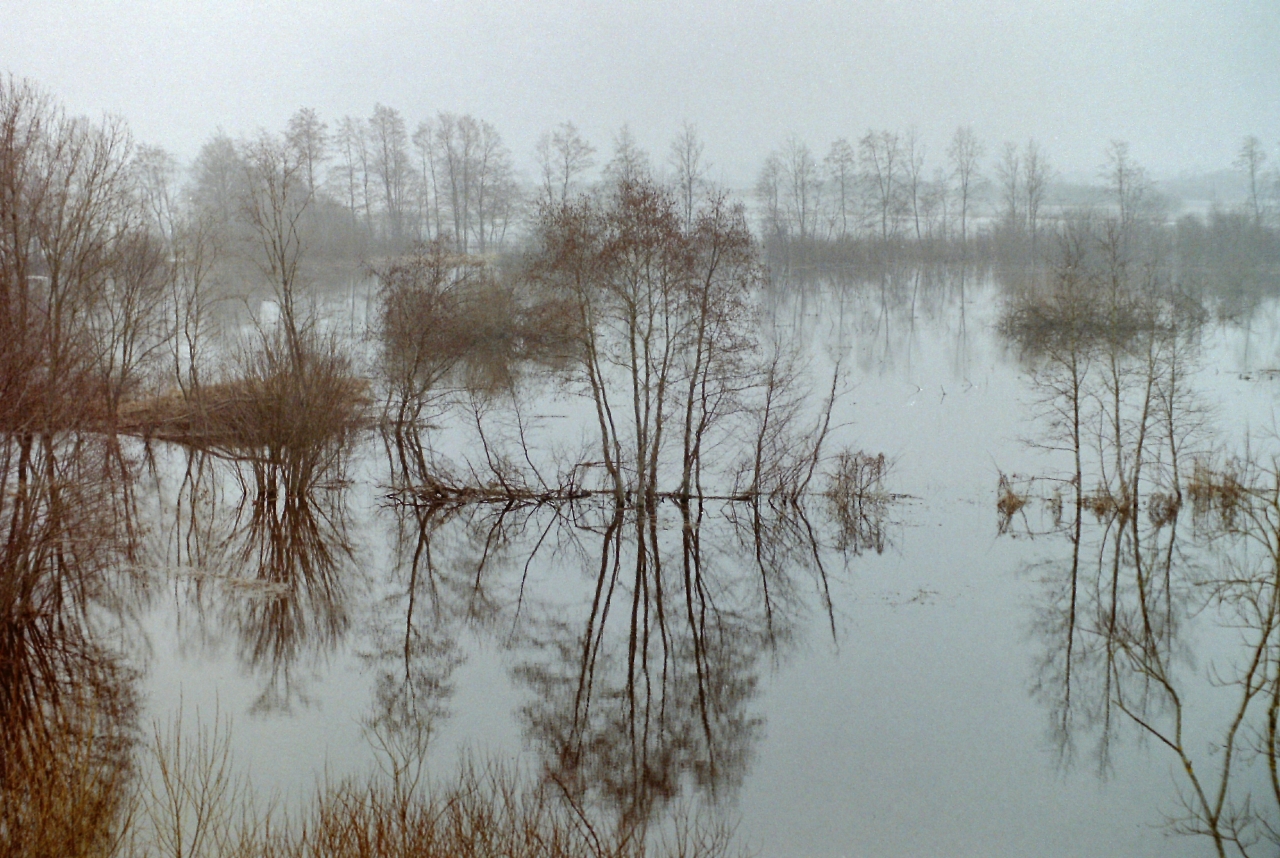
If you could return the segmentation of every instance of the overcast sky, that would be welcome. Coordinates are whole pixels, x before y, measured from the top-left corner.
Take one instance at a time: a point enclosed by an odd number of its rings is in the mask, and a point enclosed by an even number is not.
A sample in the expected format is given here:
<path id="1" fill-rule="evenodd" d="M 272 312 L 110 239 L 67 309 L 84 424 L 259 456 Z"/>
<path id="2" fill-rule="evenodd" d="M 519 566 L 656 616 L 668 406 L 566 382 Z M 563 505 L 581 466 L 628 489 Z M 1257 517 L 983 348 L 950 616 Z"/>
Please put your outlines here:
<path id="1" fill-rule="evenodd" d="M 1280 1 L 1178 0 L 1111 2 L 1088 0 L 845 0 L 841 2 L 499 2 L 208 0 L 1 0 L 0 68 L 36 80 L 76 112 L 122 114 L 138 138 L 189 159 L 218 127 L 234 135 L 281 128 L 297 107 L 312 106 L 331 124 L 343 114 L 368 116 L 376 102 L 398 108 L 412 127 L 439 111 L 470 113 L 495 125 L 527 174 L 538 135 L 569 119 L 607 156 L 613 134 L 625 122 L 659 163 L 681 122 L 693 121 L 705 139 L 715 178 L 738 185 L 751 182 L 764 156 L 794 133 L 821 157 L 836 137 L 855 139 L 869 128 L 918 129 L 936 167 L 957 124 L 972 124 L 992 156 L 1001 141 L 1037 138 L 1055 166 L 1068 174 L 1095 172 L 1109 139 L 1127 140 L 1136 159 L 1157 174 L 1229 167 L 1244 134 L 1257 134 L 1275 162 L 1280 141 Z"/>

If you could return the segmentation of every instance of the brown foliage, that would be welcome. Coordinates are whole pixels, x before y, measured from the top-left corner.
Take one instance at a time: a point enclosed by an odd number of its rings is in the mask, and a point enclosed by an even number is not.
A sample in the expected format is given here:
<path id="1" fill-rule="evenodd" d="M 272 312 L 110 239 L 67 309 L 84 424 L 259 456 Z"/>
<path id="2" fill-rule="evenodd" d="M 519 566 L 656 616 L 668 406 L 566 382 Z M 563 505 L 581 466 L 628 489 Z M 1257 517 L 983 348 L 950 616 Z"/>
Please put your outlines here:
<path id="1" fill-rule="evenodd" d="M 242 355 L 233 377 L 221 383 L 199 386 L 185 394 L 176 393 L 126 405 L 121 414 L 120 431 L 230 455 L 287 465 L 295 458 L 335 453 L 366 422 L 367 384 L 352 373 L 348 360 L 332 345 L 313 335 L 302 338 L 300 349 L 290 348 L 283 334 L 264 334 L 259 342 Z"/>
<path id="2" fill-rule="evenodd" d="M 575 317 L 569 306 L 554 297 L 524 292 L 482 260 L 452 253 L 444 242 L 439 241 L 420 247 L 411 254 L 374 270 L 381 284 L 379 331 L 383 352 L 382 359 L 394 399 L 409 410 L 450 381 L 484 389 L 509 385 L 517 362 L 531 360 L 557 361 L 575 338 Z"/>

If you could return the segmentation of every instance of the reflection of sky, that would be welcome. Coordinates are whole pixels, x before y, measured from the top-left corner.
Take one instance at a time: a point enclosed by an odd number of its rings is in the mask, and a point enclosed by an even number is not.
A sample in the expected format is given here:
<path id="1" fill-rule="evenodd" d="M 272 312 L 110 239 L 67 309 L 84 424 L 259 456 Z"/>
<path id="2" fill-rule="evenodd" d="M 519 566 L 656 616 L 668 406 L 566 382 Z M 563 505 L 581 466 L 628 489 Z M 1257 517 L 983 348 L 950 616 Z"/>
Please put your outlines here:
<path id="1" fill-rule="evenodd" d="M 866 292 L 844 298 L 851 389 L 833 417 L 832 450 L 848 445 L 896 458 L 888 488 L 915 496 L 899 506 L 900 527 L 884 555 L 866 554 L 849 562 L 829 556 L 838 637 L 834 644 L 813 583 L 804 577 L 800 591 L 810 601 L 793 649 L 782 651 L 777 671 L 766 669 L 750 714 L 764 718 L 764 731 L 740 797 L 741 837 L 770 855 L 1200 854 L 1202 843 L 1164 839 L 1155 827 L 1173 799 L 1170 759 L 1155 748 L 1120 742 L 1111 779 L 1100 784 L 1086 753 L 1068 773 L 1058 770 L 1048 733 L 1049 714 L 1030 696 L 1036 645 L 1027 635 L 1039 582 L 1020 570 L 1065 550 L 1062 537 L 996 539 L 996 469 L 1025 474 L 1043 472 L 1047 460 L 1020 440 L 1035 431 L 1024 410 L 1029 397 L 1016 360 L 994 337 L 991 287 L 970 287 L 962 337 L 954 292 L 917 290 L 914 328 L 909 323 L 910 296 L 885 297 Z M 237 754 L 250 763 L 260 786 L 308 791 L 320 774 L 364 770 L 370 757 L 357 722 L 368 714 L 373 672 L 349 647 L 318 666 L 306 689 L 313 702 L 290 715 L 247 716 L 257 686 L 240 674 L 232 651 L 176 658 L 169 607 L 162 603 L 151 619 L 155 656 L 148 684 L 153 714 L 165 710 L 181 687 L 187 712 L 211 712 L 215 701 L 236 719 Z M 509 757 L 521 751 L 521 728 L 516 715 L 526 693 L 507 673 L 520 657 L 477 629 L 456 630 L 466 660 L 453 675 L 452 716 L 441 723 L 430 768 L 446 776 L 463 748 Z M 376 511 L 385 459 L 374 442 L 356 455 L 351 502 L 356 561 L 369 581 L 385 580 L 395 527 L 387 513 Z M 1209 350 L 1198 383 L 1205 396 L 1219 403 L 1218 420 L 1232 426 L 1270 414 L 1272 383 L 1240 380 L 1240 333 L 1208 333 Z M 546 584 L 529 603 L 564 600 L 567 615 L 590 599 L 577 587 L 595 571 L 576 572 L 572 553 L 545 552 L 531 567 L 530 581 Z M 818 294 L 785 306 L 816 353 L 842 318 L 835 295 Z M 1267 367 L 1275 353 L 1274 327 L 1255 320 L 1252 367 Z M 352 605 L 351 645 L 358 648 L 372 610 L 371 603 Z M 518 562 L 500 574 L 499 602 L 510 608 Z M 548 404 L 547 414 L 578 414 L 578 400 Z"/>
<path id="2" fill-rule="evenodd" d="M 1086 753 L 1069 772 L 1060 772 L 1048 733 L 1049 715 L 1029 694 L 1039 642 L 1027 639 L 1027 605 L 1037 592 L 1036 582 L 1016 573 L 1028 561 L 1063 550 L 1065 539 L 1046 546 L 1026 540 L 996 539 L 990 479 L 982 481 L 966 503 L 943 497 L 911 505 L 899 549 L 878 557 L 859 557 L 835 600 L 844 613 L 838 654 L 817 627 L 809 636 L 810 646 L 784 667 L 764 689 L 762 712 L 768 733 L 739 809 L 764 845 L 763 854 L 956 856 L 1201 855 L 1205 844 L 1167 839 L 1156 829 L 1173 796 L 1169 761 L 1157 750 L 1124 744 L 1111 779 L 1101 784 Z"/>

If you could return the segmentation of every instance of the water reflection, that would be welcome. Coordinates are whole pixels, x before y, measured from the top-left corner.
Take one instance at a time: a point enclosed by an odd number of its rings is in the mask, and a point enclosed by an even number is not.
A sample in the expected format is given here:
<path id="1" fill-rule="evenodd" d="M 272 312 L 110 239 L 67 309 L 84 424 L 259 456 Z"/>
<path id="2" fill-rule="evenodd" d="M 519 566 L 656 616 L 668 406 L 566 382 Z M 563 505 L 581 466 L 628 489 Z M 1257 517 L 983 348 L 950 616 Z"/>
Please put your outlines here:
<path id="1" fill-rule="evenodd" d="M 593 572 L 589 607 L 574 617 L 560 610 L 531 611 L 520 630 L 521 657 L 515 675 L 530 691 L 520 717 L 544 761 L 545 772 L 575 804 L 603 813 L 620 836 L 642 831 L 686 786 L 714 798 L 731 792 L 741 783 L 762 724 L 747 708 L 755 696 L 762 654 L 774 647 L 789 625 L 773 609 L 776 599 L 751 599 L 769 584 L 765 577 L 756 582 L 719 570 L 702 551 L 706 511 L 684 505 L 678 522 L 661 521 L 668 509 L 634 517 L 606 510 L 586 510 L 573 537 Z"/>
<path id="2" fill-rule="evenodd" d="M 1139 264 L 1118 252 L 1121 243 L 1106 227 L 1082 223 L 1065 235 L 1061 262 L 1048 282 L 1020 290 L 1009 303 L 1004 329 L 1022 348 L 1040 424 L 1032 442 L 1070 462 L 1065 473 L 1001 481 L 1001 532 L 1018 512 L 1024 528 L 1063 536 L 1070 548 L 1028 570 L 1043 583 L 1032 631 L 1042 649 L 1033 693 L 1051 714 L 1052 736 L 1067 761 L 1085 739 L 1101 772 L 1109 771 L 1117 742 L 1133 728 L 1176 761 L 1174 795 L 1167 819 L 1173 832 L 1207 837 L 1221 856 L 1280 844 L 1280 782 L 1274 780 L 1280 669 L 1280 515 L 1276 515 L 1277 474 L 1255 457 L 1223 464 L 1208 451 L 1218 443 L 1189 380 L 1196 368 L 1203 312 L 1174 287 L 1160 263 Z M 1192 524 L 1185 522 L 1184 500 L 1193 501 Z"/>
<path id="3" fill-rule="evenodd" d="M 0 555 L 0 773 L 0 844 L 10 849 L 108 846 L 119 831 L 126 809 L 136 706 L 133 672 L 123 659 L 120 632 L 134 608 L 129 581 L 134 553 L 131 481 L 133 466 L 118 445 L 92 433 L 40 431 L 30 426 L 0 434 L 0 520 L 5 528 Z"/>
<path id="4" fill-rule="evenodd" d="M 779 280 L 768 296 L 773 322 L 803 332 L 811 342 L 827 344 L 840 354 L 853 354 L 860 375 L 877 376 L 899 371 L 912 378 L 926 339 L 940 329 L 945 337 L 953 377 L 968 380 L 973 366 L 973 351 L 982 329 L 972 325 L 973 306 L 990 282 L 990 272 L 970 265 L 938 265 L 930 266 L 884 265 L 869 269 L 838 267 L 800 272 L 789 278 Z"/>
<path id="5" fill-rule="evenodd" d="M 260 711 L 286 709 L 306 696 L 294 671 L 300 662 L 334 651 L 349 629 L 348 593 L 358 576 L 350 540 L 343 457 L 325 455 L 324 462 L 295 449 L 277 458 L 246 457 L 235 459 L 200 450 L 184 449 L 185 467 L 173 504 L 174 523 L 168 548 L 171 563 L 191 570 L 186 591 L 199 634 L 215 640 L 222 629 L 234 632 L 241 664 L 261 678 L 262 688 L 253 708 Z"/>
<path id="6" fill-rule="evenodd" d="M 414 470 L 426 456 L 406 455 L 400 439 L 390 436 L 386 447 L 395 477 L 390 505 L 397 527 L 395 582 L 377 612 L 370 657 L 379 667 L 372 721 L 405 747 L 431 732 L 448 709 L 452 672 L 460 661 L 456 639 L 463 627 L 488 633 L 502 645 L 523 700 L 517 714 L 547 781 L 609 843 L 643 843 L 691 801 L 727 810 L 746 776 L 765 724 L 755 710 L 762 671 L 787 654 L 803 621 L 818 609 L 836 634 L 830 576 L 843 573 L 838 558 L 885 548 L 889 503 L 870 500 L 876 459 L 862 459 L 864 506 L 851 506 L 833 491 L 815 523 L 803 503 L 773 497 L 744 500 L 671 499 L 648 507 L 618 506 L 609 492 L 567 500 L 510 496 L 471 500 L 443 497 L 435 490 L 438 469 Z M 848 522 L 839 548 L 827 543 L 839 509 Z"/>

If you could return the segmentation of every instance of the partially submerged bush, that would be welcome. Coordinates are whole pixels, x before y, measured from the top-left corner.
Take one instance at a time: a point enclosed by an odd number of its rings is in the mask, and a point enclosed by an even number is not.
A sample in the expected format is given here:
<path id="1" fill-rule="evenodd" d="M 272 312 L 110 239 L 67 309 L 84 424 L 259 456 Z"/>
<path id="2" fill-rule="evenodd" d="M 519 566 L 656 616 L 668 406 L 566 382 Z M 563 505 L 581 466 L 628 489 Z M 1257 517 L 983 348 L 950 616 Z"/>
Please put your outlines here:
<path id="1" fill-rule="evenodd" d="M 367 383 L 354 375 L 348 360 L 335 345 L 312 333 L 294 341 L 280 333 L 264 333 L 259 341 L 243 351 L 230 378 L 218 383 L 198 386 L 186 394 L 176 394 L 129 405 L 122 414 L 122 431 L 199 448 L 280 463 L 296 455 L 335 450 L 366 423 Z"/>
<path id="2" fill-rule="evenodd" d="M 1023 508 L 1027 501 L 1025 495 L 1016 491 L 1009 477 L 1001 472 L 998 482 L 998 491 L 997 510 L 1006 521 Z"/>
<path id="3" fill-rule="evenodd" d="M 452 252 L 444 242 L 435 242 L 374 270 L 381 286 L 378 334 L 382 346 L 381 365 L 396 400 L 409 403 L 422 399 L 447 381 L 486 390 L 508 385 L 519 361 L 535 360 L 555 361 L 576 343 L 576 309 L 555 298 L 535 295 L 503 276 L 484 260 Z"/>
<path id="4" fill-rule="evenodd" d="M 835 463 L 825 494 L 830 512 L 838 527 L 837 547 L 843 550 L 861 551 L 872 547 L 880 554 L 884 548 L 883 520 L 885 506 L 890 497 L 884 490 L 884 480 L 892 466 L 883 453 L 873 456 L 862 451 L 843 450 L 835 457 Z"/>
<path id="5" fill-rule="evenodd" d="M 1220 525 L 1227 531 L 1235 530 L 1236 519 L 1247 499 L 1247 491 L 1245 485 L 1244 466 L 1237 462 L 1228 462 L 1219 468 L 1214 468 L 1206 461 L 1198 459 L 1194 462 L 1192 474 L 1187 484 L 1187 494 L 1191 501 L 1194 516 L 1200 520 L 1210 514 L 1215 514 Z"/>

